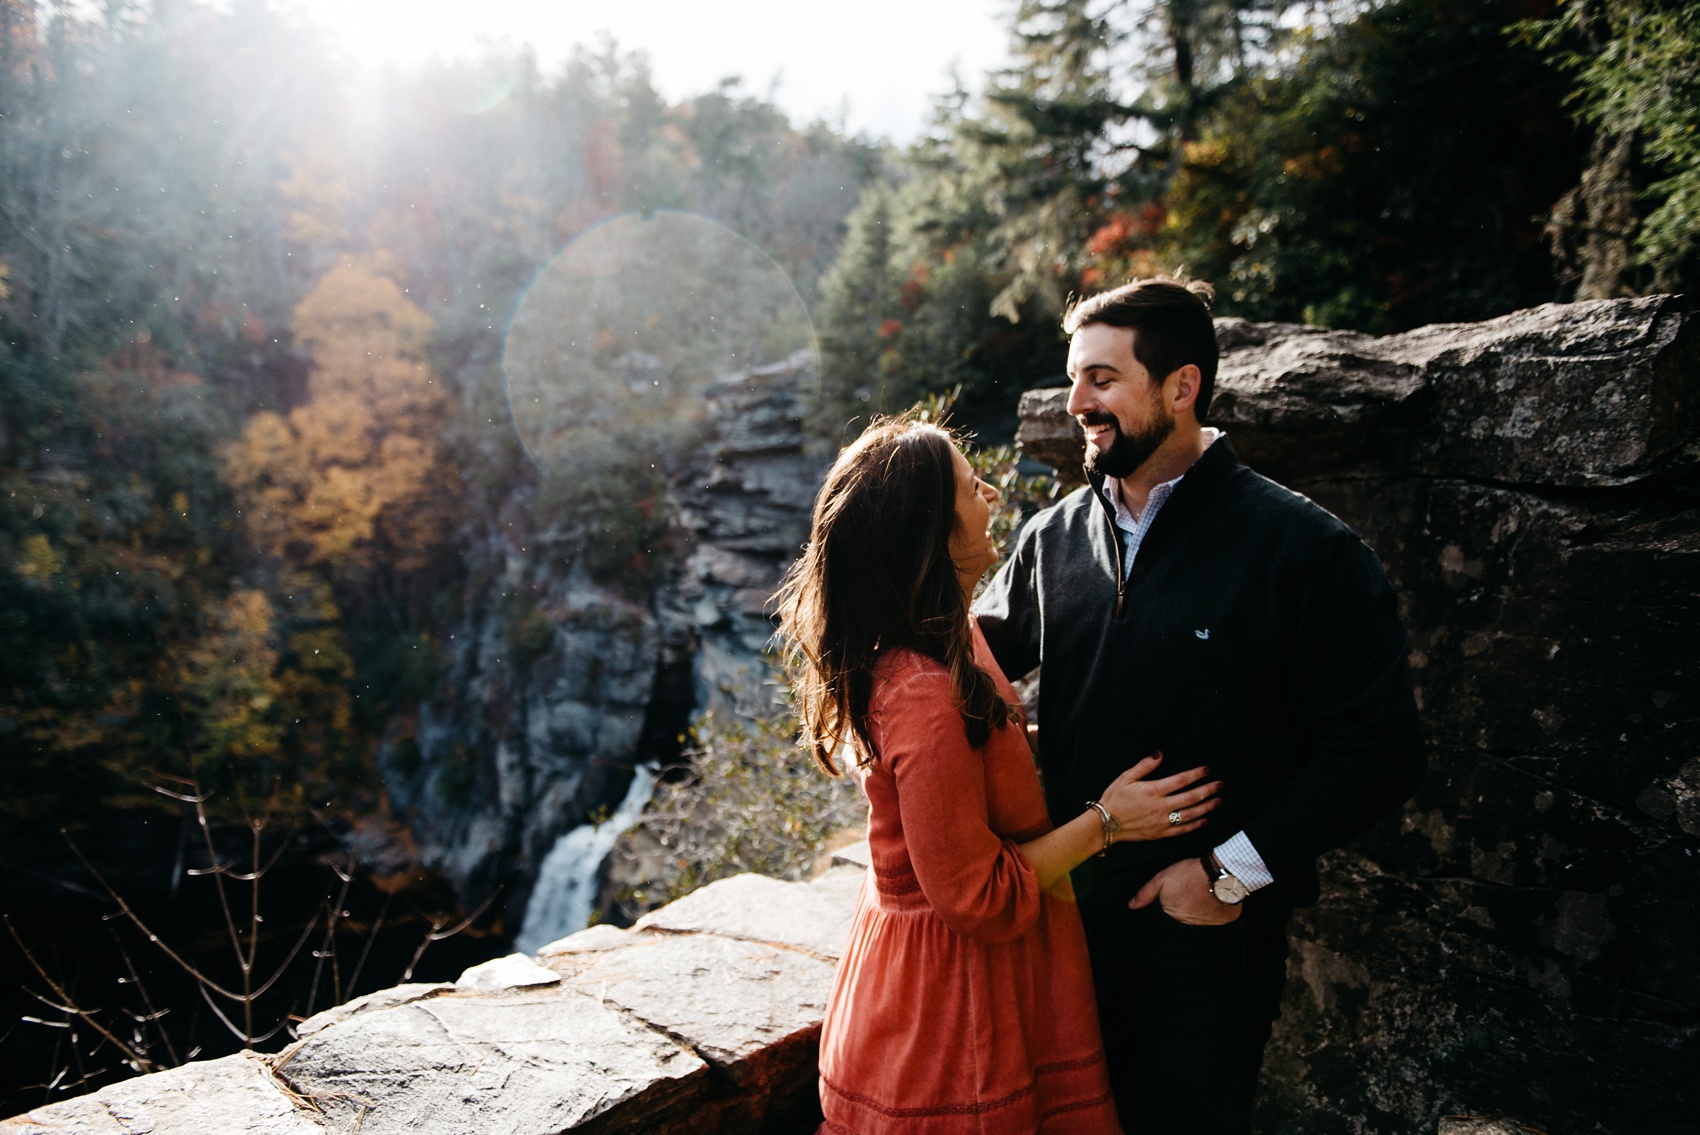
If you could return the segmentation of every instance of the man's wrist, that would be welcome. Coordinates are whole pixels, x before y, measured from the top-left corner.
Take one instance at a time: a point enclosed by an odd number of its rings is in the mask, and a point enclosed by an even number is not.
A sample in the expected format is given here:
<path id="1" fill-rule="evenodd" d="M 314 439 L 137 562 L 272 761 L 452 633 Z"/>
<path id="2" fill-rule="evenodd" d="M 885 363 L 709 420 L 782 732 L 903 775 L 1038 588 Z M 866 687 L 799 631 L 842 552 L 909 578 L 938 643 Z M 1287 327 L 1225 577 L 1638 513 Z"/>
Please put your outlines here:
<path id="1" fill-rule="evenodd" d="M 1245 831 L 1241 830 L 1217 845 L 1212 849 L 1218 864 L 1246 885 L 1248 892 L 1254 893 L 1272 884 L 1275 880 L 1262 856 Z"/>
<path id="2" fill-rule="evenodd" d="M 1214 899 L 1224 905 L 1237 906 L 1251 893 L 1245 883 L 1230 872 L 1222 864 L 1213 849 L 1202 855 L 1199 861 L 1204 871 L 1208 888 Z"/>

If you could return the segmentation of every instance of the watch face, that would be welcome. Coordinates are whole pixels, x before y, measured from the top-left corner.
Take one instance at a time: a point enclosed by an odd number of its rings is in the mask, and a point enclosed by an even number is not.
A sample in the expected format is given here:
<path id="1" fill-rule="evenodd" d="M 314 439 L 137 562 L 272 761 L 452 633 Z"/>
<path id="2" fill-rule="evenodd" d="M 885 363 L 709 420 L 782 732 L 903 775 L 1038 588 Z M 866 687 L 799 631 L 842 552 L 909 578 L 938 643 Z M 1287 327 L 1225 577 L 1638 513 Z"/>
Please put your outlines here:
<path id="1" fill-rule="evenodd" d="M 1224 873 L 1216 879 L 1212 886 L 1212 890 L 1216 898 L 1225 904 L 1234 905 L 1243 901 L 1249 893 L 1243 882 L 1232 875 Z"/>

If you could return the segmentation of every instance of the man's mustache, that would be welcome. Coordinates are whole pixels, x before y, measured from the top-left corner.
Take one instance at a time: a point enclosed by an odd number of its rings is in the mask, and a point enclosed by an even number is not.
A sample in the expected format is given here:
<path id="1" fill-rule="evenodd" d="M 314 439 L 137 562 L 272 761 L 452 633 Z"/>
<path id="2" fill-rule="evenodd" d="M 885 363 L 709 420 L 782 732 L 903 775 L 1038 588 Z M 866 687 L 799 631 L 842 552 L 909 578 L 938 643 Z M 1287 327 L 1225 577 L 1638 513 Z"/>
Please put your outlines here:
<path id="1" fill-rule="evenodd" d="M 1076 416 L 1083 426 L 1113 426 L 1119 430 L 1119 422 L 1114 415 L 1106 411 L 1095 411 Z"/>

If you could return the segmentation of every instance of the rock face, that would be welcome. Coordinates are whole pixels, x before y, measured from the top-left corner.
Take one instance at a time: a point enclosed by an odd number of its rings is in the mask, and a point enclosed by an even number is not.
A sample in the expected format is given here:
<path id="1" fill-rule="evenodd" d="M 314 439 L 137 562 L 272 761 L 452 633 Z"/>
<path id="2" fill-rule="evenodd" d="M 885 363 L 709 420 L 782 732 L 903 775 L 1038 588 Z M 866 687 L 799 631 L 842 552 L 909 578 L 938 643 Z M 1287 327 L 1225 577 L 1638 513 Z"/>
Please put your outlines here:
<path id="1" fill-rule="evenodd" d="M 1650 1135 L 1694 1130 L 1690 1084 L 1700 1060 L 1700 633 L 1700 326 L 1676 299 L 1658 298 L 1542 307 L 1481 324 L 1433 327 L 1385 338 L 1220 320 L 1224 351 L 1212 422 L 1226 430 L 1246 464 L 1313 498 L 1350 523 L 1380 555 L 1401 597 L 1433 771 L 1413 802 L 1356 845 L 1325 857 L 1323 901 L 1295 918 L 1288 993 L 1267 1064 L 1258 1116 L 1265 1133 L 1428 1131 L 1445 1115 L 1513 1115 L 1542 1129 Z M 1060 391 L 1037 391 L 1023 400 L 1023 432 L 1050 461 L 1077 462 Z"/>
<path id="2" fill-rule="evenodd" d="M 531 508 L 519 497 L 503 515 L 483 519 L 486 536 L 469 540 L 472 580 L 463 622 L 448 644 L 445 673 L 437 691 L 387 743 L 383 764 L 390 800 L 409 821 L 424 863 L 453 881 L 469 908 L 499 886 L 509 926 L 518 929 L 539 865 L 562 833 L 585 822 L 595 809 L 617 806 L 631 781 L 634 762 L 670 756 L 692 713 L 707 708 L 751 707 L 762 697 L 760 653 L 772 630 L 763 608 L 784 567 L 806 537 L 809 511 L 826 457 L 806 446 L 799 400 L 815 362 L 804 354 L 785 363 L 723 378 L 707 392 L 699 441 L 671 478 L 675 568 L 630 587 L 599 585 L 569 560 L 563 530 L 530 531 Z"/>
<path id="3" fill-rule="evenodd" d="M 707 400 L 707 438 L 673 481 L 680 525 L 691 549 L 680 575 L 656 596 L 668 625 L 687 624 L 692 647 L 695 708 L 720 713 L 766 709 L 772 694 L 761 685 L 767 674 L 759 659 L 773 632 L 767 604 L 783 572 L 807 539 L 813 500 L 834 453 L 804 432 L 803 417 L 810 358 L 799 358 L 791 363 L 732 376 L 711 387 Z"/>
<path id="4" fill-rule="evenodd" d="M 545 947 L 537 960 L 517 955 L 473 968 L 454 984 L 412 985 L 381 991 L 302 1022 L 296 1043 L 276 1056 L 239 1055 L 135 1079 L 0 1123 L 0 1135 L 85 1132 L 97 1135 L 314 1135 L 355 1131 L 380 1135 L 558 1135 L 572 1131 L 607 1135 L 805 1135 L 821 1122 L 815 1083 L 818 1036 L 838 952 L 842 948 L 865 867 L 845 862 L 808 885 L 742 875 L 707 886 L 628 932 L 600 925 Z"/>

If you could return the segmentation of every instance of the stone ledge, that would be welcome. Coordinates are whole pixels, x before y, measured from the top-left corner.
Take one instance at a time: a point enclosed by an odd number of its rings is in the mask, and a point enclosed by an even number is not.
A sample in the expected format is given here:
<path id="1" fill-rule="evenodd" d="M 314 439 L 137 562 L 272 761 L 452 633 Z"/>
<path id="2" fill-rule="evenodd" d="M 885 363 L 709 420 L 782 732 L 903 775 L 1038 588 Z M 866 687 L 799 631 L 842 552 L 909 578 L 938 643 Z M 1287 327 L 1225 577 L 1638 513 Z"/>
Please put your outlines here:
<path id="1" fill-rule="evenodd" d="M 296 1043 L 274 1057 L 245 1053 L 140 1077 L 0 1122 L 0 1135 L 317 1135 L 358 1130 L 362 1135 L 545 1135 L 568 1132 L 725 1133 L 813 1130 L 819 1027 L 862 877 L 855 849 L 845 849 L 853 865 L 836 867 L 810 884 L 747 875 L 721 880 L 649 915 L 630 931 L 599 925 L 547 946 L 534 959 L 517 954 L 472 968 L 456 984 L 414 984 L 374 992 L 302 1022 Z"/>
<path id="2" fill-rule="evenodd" d="M 274 1072 L 321 1112 L 332 1129 L 380 1135 L 432 1132 L 501 1132 L 523 1135 L 570 1131 L 615 1111 L 646 1121 L 694 1098 L 704 1090 L 706 1063 L 671 1039 L 599 1000 L 557 988 L 496 994 L 452 993 L 360 1015 L 299 1042 L 277 1058 Z"/>
<path id="3" fill-rule="evenodd" d="M 270 1058 L 248 1052 L 126 1080 L 81 1097 L 45 1106 L 0 1123 L 3 1135 L 314 1135 L 322 1135 L 327 1129 L 312 1111 L 293 1097 L 273 1075 Z"/>
<path id="4" fill-rule="evenodd" d="M 632 929 L 668 933 L 708 933 L 748 941 L 780 945 L 834 962 L 839 957 L 848 933 L 862 874 L 858 869 L 835 868 L 812 883 L 794 883 L 751 874 L 720 880 L 640 918 Z"/>

